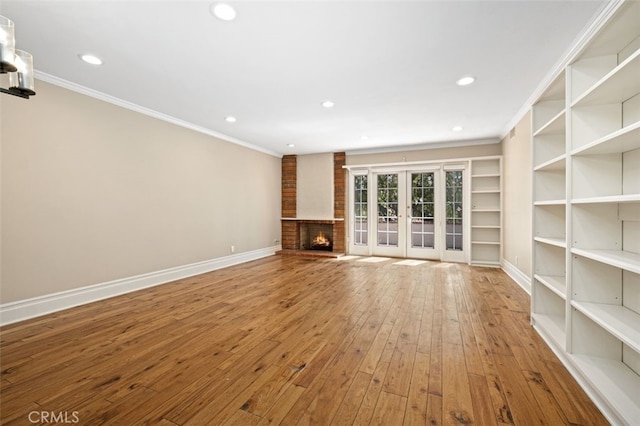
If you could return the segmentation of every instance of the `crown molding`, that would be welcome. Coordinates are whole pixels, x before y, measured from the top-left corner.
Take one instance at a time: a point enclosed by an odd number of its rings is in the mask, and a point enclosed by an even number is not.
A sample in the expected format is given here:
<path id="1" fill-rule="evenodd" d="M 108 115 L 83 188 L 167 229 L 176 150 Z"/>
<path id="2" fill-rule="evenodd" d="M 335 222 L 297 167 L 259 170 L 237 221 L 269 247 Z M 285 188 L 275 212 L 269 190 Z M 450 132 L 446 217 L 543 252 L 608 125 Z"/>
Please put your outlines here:
<path id="1" fill-rule="evenodd" d="M 177 118 L 133 103 L 75 83 L 37 70 L 35 70 L 34 75 L 37 79 L 93 98 L 151 117 L 203 134 L 256 151 L 280 158 L 282 154 L 238 139 L 227 135 Z"/>
<path id="2" fill-rule="evenodd" d="M 495 137 L 480 139 L 447 141 L 430 143 L 425 143 L 413 145 L 391 146 L 366 149 L 350 150 L 346 151 L 346 155 L 374 154 L 383 153 L 392 153 L 435 149 L 444 148 L 450 148 L 471 146 L 478 145 L 487 145 L 500 143 L 500 138 Z"/>

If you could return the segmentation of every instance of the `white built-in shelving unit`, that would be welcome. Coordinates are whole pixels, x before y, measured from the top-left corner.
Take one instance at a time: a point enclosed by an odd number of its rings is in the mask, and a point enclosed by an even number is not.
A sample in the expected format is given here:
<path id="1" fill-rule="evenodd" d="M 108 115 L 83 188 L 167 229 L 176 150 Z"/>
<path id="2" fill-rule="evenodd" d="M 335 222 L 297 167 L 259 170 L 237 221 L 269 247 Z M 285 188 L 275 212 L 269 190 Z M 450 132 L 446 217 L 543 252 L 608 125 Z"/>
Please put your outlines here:
<path id="1" fill-rule="evenodd" d="M 567 230 L 566 145 L 567 136 L 566 127 L 566 87 L 564 72 L 551 84 L 533 108 L 532 120 L 533 170 L 533 256 L 534 274 L 532 284 L 532 319 L 548 340 L 564 348 L 566 339 L 567 297 L 567 276 L 566 271 L 567 243 Z"/>
<path id="2" fill-rule="evenodd" d="M 548 87 L 534 105 L 532 113 L 533 177 L 533 249 L 532 324 L 569 368 L 610 421 L 615 424 L 640 424 L 640 1 L 618 2 L 610 11 L 610 15 L 583 49 Z"/>
<path id="3" fill-rule="evenodd" d="M 501 219 L 502 205 L 502 168 L 501 157 L 488 157 L 471 160 L 471 264 L 476 265 L 500 267 L 501 263 L 502 245 Z"/>

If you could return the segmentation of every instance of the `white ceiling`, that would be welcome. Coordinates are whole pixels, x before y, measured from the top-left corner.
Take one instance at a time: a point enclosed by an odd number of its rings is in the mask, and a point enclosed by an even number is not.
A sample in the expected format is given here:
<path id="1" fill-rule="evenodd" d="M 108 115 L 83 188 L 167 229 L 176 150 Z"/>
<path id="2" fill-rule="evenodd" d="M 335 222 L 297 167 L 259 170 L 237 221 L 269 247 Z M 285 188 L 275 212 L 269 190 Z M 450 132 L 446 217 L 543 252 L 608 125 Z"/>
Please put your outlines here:
<path id="1" fill-rule="evenodd" d="M 601 8 L 604 1 L 321 1 L 234 1 L 238 19 L 228 23 L 212 16 L 209 1 L 2 1 L 0 13 L 15 21 L 18 48 L 32 52 L 38 77 L 63 79 L 219 135 L 277 155 L 415 147 L 446 142 L 498 138 L 507 133 L 524 106 Z M 94 67 L 78 60 L 79 53 L 96 53 L 105 63 Z M 454 81 L 469 74 L 478 78 L 472 86 L 458 87 Z M 324 109 L 320 103 L 328 98 L 336 103 L 333 109 Z M 229 114 L 238 118 L 236 124 L 224 121 Z M 452 132 L 453 126 L 464 126 L 461 132 Z"/>

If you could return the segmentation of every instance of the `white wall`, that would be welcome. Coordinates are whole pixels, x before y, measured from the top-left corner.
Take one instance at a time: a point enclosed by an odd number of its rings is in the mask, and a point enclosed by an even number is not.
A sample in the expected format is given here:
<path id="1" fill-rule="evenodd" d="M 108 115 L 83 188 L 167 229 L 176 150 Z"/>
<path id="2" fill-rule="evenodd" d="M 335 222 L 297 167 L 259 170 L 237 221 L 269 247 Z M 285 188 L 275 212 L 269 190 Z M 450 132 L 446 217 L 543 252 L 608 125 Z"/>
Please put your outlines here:
<path id="1" fill-rule="evenodd" d="M 532 202 L 531 193 L 532 189 L 531 172 L 532 167 L 531 156 L 531 114 L 527 113 L 516 126 L 514 137 L 507 136 L 502 142 L 503 154 L 503 168 L 504 176 L 503 191 L 504 205 L 503 236 L 504 246 L 503 253 L 504 259 L 510 263 L 530 279 L 532 278 L 532 222 L 531 208 Z"/>
<path id="2" fill-rule="evenodd" d="M 1 280 L 0 303 L 11 302 L 230 255 L 233 244 L 237 253 L 275 246 L 274 241 L 280 239 L 280 159 L 180 127 L 39 81 L 36 96 L 27 100 L 2 95 L 1 105 Z"/>

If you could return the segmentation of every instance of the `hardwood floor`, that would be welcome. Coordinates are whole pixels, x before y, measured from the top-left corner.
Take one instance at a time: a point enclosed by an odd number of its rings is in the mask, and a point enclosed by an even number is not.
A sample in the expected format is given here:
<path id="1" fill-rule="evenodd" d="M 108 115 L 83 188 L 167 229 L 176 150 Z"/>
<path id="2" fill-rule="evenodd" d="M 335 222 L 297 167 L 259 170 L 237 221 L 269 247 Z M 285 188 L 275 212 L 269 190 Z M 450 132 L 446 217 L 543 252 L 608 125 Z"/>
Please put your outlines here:
<path id="1" fill-rule="evenodd" d="M 594 425 L 608 423 L 529 324 L 529 297 L 500 270 L 434 262 L 413 266 L 396 265 L 393 259 L 377 263 L 348 260 L 314 259 L 275 256 L 4 327 L 1 331 L 1 424 L 28 424 L 42 414 L 68 417 L 79 424 L 242 425 L 285 424 L 386 425 L 464 424 L 495 425 L 567 424 Z"/>

